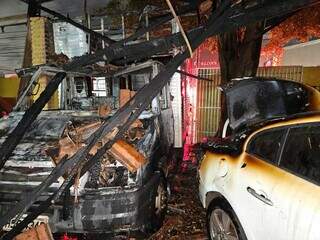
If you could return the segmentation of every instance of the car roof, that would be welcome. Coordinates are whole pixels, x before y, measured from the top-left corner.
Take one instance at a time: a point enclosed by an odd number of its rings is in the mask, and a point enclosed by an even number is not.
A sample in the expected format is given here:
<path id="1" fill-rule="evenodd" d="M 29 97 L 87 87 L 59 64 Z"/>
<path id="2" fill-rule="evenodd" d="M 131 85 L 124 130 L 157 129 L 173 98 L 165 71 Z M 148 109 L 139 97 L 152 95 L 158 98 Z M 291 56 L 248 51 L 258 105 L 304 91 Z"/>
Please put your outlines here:
<path id="1" fill-rule="evenodd" d="M 294 125 L 299 124 L 316 122 L 320 122 L 320 111 L 315 111 L 317 112 L 307 112 L 291 115 L 285 118 L 274 119 L 267 122 L 262 126 L 259 129 L 258 126 L 254 132 L 256 132 L 254 133 L 264 130 L 280 127 L 285 126 Z"/>
<path id="2" fill-rule="evenodd" d="M 275 128 L 282 127 L 299 124 L 309 123 L 320 122 L 320 111 L 315 111 L 317 112 L 308 112 L 292 115 L 284 119 L 275 119 L 271 120 L 267 123 L 264 123 L 264 125 L 260 127 L 256 126 L 254 130 L 249 131 L 246 133 L 246 137 L 244 138 L 243 147 L 246 148 L 248 144 L 254 136 L 260 132 L 271 129 Z"/>

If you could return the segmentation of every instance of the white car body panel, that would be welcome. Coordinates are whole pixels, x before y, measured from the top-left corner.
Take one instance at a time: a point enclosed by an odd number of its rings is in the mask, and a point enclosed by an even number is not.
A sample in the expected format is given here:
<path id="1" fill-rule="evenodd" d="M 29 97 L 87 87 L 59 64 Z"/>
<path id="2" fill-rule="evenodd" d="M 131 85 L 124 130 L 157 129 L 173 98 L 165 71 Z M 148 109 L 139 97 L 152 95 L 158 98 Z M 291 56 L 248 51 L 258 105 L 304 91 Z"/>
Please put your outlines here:
<path id="1" fill-rule="evenodd" d="M 234 157 L 224 154 L 211 153 L 207 151 L 201 163 L 199 171 L 199 193 L 202 204 L 204 208 L 208 208 L 210 199 L 209 194 L 214 193 L 222 195 L 232 207 L 243 228 L 248 240 L 313 240 L 320 239 L 320 187 L 317 185 L 276 166 L 249 154 L 243 151 L 241 155 Z M 267 204 L 248 192 L 248 186 L 259 194 L 270 200 L 271 204 Z M 309 118 L 305 122 L 319 121 L 319 118 Z M 247 144 L 256 132 L 247 139 L 243 149 L 246 149 Z M 296 124 L 298 120 L 293 120 L 289 124 Z M 273 127 L 280 126 L 282 124 L 274 124 Z M 269 126 L 261 130 L 273 128 Z"/>

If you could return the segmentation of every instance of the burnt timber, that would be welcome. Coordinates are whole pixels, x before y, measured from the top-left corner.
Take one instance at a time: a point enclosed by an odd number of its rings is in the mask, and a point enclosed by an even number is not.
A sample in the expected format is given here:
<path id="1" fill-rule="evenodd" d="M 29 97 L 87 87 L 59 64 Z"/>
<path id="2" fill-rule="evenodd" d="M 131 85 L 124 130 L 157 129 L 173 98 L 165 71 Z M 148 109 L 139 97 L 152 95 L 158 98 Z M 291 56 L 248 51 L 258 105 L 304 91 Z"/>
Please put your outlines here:
<path id="1" fill-rule="evenodd" d="M 149 84 L 144 87 L 125 105 L 111 118 L 103 123 L 101 127 L 94 133 L 86 146 L 82 148 L 73 156 L 67 160 L 67 164 L 58 169 L 55 169 L 56 175 L 63 173 L 70 167 L 76 171 L 81 166 L 85 163 L 87 154 L 97 141 L 110 132 L 117 132 L 115 136 L 111 137 L 109 141 L 86 163 L 88 168 L 103 155 L 106 150 L 110 148 L 115 141 L 119 139 L 122 135 L 150 102 L 157 94 L 160 89 L 168 82 L 175 71 L 183 62 L 188 57 L 188 53 L 184 51 L 175 56 L 166 66 L 164 70 L 159 73 Z M 241 26 L 251 23 L 263 20 L 286 15 L 315 3 L 319 1 L 311 0 L 305 1 L 299 0 L 287 1 L 284 0 L 280 1 L 259 1 L 251 7 L 245 8 L 242 4 L 228 5 L 221 6 L 218 10 L 214 12 L 208 23 L 198 35 L 189 38 L 193 49 L 199 46 L 207 37 L 232 30 Z M 78 60 L 67 65 L 64 69 L 66 71 L 72 70 L 75 66 L 83 66 L 96 61 L 96 55 L 82 56 Z M 62 192 L 69 188 L 72 181 L 73 176 L 72 173 L 64 185 L 58 190 Z M 18 230 L 23 226 L 20 224 L 1 239 L 8 239 L 9 233 L 12 236 L 18 234 Z M 1 227 L 8 222 L 11 218 L 3 217 L 0 222 Z M 23 212 L 13 209 L 9 214 L 14 216 Z M 46 201 L 42 208 L 43 210 L 50 205 L 50 201 Z M 47 178 L 41 185 L 50 183 L 52 179 Z M 33 217 L 35 218 L 37 214 L 32 213 L 27 221 L 31 221 Z M 5 164 L 6 158 L 1 155 L 1 164 Z M 21 201 L 27 202 L 26 206 L 33 203 L 27 199 Z M 37 193 L 41 194 L 41 190 L 39 185 Z M 25 117 L 29 117 L 26 112 Z M 24 224 L 29 223 L 24 220 Z M 2 144 L 1 151 L 4 149 Z M 100 57 L 104 57 L 103 53 Z M 41 212 L 37 211 L 38 215 Z"/>

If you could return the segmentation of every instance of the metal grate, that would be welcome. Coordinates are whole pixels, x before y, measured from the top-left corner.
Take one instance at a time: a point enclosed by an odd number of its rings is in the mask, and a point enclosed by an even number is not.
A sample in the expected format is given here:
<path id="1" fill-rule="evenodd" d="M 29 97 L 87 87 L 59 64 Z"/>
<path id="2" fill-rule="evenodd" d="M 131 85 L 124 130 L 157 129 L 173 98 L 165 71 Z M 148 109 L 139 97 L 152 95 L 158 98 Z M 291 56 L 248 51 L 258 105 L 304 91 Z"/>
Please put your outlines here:
<path id="1" fill-rule="evenodd" d="M 291 80 L 299 82 L 302 82 L 303 80 L 303 67 L 301 66 L 276 66 L 272 67 L 262 67 L 258 68 L 257 75 L 257 76 L 264 77 L 274 77 L 286 80 Z"/>
<path id="2" fill-rule="evenodd" d="M 194 143 L 199 142 L 205 137 L 210 136 L 214 136 L 218 128 L 219 121 L 221 108 L 220 105 L 220 92 L 217 87 L 220 85 L 221 80 L 220 69 L 198 69 L 198 76 L 204 77 L 212 80 L 212 82 L 206 81 L 198 81 L 197 86 L 197 95 L 196 116 L 196 120 L 194 123 L 195 134 Z M 289 80 L 293 80 L 299 82 L 303 81 L 303 66 L 278 66 L 276 67 L 260 67 L 257 72 L 257 76 L 266 77 L 276 77 L 282 79 Z"/>
<path id="3" fill-rule="evenodd" d="M 202 138 L 215 135 L 218 128 L 219 121 L 221 108 L 220 105 L 220 92 L 217 87 L 220 83 L 220 73 L 219 69 L 198 69 L 198 75 L 202 77 L 207 78 L 212 80 L 212 82 L 206 81 L 198 81 L 197 88 L 197 95 L 196 118 L 195 126 L 196 132 L 196 142 L 200 142 Z"/>

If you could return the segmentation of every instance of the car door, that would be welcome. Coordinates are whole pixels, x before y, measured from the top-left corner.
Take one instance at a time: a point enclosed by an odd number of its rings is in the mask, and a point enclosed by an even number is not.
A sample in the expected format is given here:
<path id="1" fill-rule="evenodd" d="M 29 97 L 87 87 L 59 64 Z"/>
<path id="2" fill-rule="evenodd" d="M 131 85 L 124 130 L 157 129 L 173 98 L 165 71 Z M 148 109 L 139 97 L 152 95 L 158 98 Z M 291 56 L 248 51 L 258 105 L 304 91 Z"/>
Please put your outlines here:
<path id="1" fill-rule="evenodd" d="M 287 129 L 283 128 L 278 128 L 276 129 L 270 129 L 259 132 L 250 138 L 246 146 L 246 151 L 242 155 L 242 163 L 237 172 L 238 176 L 236 176 L 236 193 L 235 195 L 240 203 L 237 208 L 237 213 L 244 227 L 249 239 L 256 239 L 260 240 L 264 239 L 268 239 L 268 234 L 271 230 L 268 225 L 264 225 L 264 212 L 273 207 L 272 197 L 271 193 L 275 183 L 272 174 L 277 167 L 275 166 L 277 162 Z"/>
<path id="2" fill-rule="evenodd" d="M 273 190 L 272 195 L 274 206 L 269 212 L 266 212 L 266 219 L 265 224 L 269 224 L 272 230 L 269 235 L 269 239 L 288 239 L 293 240 L 310 239 L 320 239 L 320 231 L 319 227 L 320 221 L 320 129 L 320 123 L 310 123 L 297 125 L 290 128 L 284 146 L 279 163 L 280 168 L 278 172 L 281 179 L 279 179 Z"/>

